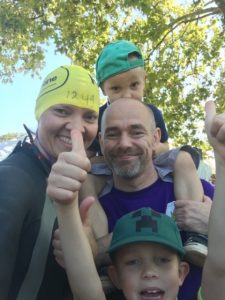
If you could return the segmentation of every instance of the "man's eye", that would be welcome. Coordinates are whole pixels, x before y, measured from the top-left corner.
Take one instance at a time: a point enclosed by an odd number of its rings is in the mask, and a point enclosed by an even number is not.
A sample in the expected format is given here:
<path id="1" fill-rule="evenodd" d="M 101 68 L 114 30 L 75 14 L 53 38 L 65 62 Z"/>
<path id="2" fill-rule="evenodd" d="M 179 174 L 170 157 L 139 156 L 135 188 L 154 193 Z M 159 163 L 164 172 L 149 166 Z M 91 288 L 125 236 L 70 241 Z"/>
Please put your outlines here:
<path id="1" fill-rule="evenodd" d="M 145 133 L 142 131 L 135 131 L 131 134 L 134 136 L 141 136 Z"/>
<path id="2" fill-rule="evenodd" d="M 117 136 L 116 133 L 112 132 L 110 133 L 108 133 L 104 136 L 107 138 L 113 138 Z"/>

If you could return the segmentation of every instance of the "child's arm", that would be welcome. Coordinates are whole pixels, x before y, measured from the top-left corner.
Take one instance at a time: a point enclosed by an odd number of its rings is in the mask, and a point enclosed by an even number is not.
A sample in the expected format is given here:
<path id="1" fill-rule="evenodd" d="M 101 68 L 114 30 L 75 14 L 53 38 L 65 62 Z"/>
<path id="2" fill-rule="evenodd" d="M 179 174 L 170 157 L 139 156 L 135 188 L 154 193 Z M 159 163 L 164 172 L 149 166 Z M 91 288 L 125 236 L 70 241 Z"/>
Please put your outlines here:
<path id="1" fill-rule="evenodd" d="M 105 296 L 103 290 L 101 282 L 96 269 L 91 247 L 87 238 L 81 221 L 78 204 L 78 198 L 68 205 L 57 205 L 57 212 L 60 231 L 60 237 L 63 250 L 66 269 L 72 292 L 75 300 L 105 300 Z M 83 201 L 89 200 L 91 202 L 94 198 L 90 198 Z"/>
<path id="2" fill-rule="evenodd" d="M 225 114 L 216 115 L 215 104 L 211 101 L 206 104 L 206 129 L 209 141 L 214 149 L 216 164 L 216 185 L 214 199 L 210 215 L 208 239 L 208 254 L 203 271 L 202 288 L 203 300 L 225 299 Z"/>
<path id="3" fill-rule="evenodd" d="M 154 152 L 154 157 L 153 157 L 154 159 L 160 155 L 168 151 L 169 151 L 169 145 L 168 141 L 164 142 L 163 143 L 161 142 L 158 144 Z"/>
<path id="4" fill-rule="evenodd" d="M 50 197 L 56 201 L 56 205 L 58 220 L 60 231 L 60 238 L 64 256 L 65 265 L 74 299 L 79 300 L 105 300 L 105 296 L 102 287 L 101 282 L 96 269 L 90 245 L 87 238 L 86 233 L 88 227 L 88 223 L 85 219 L 85 230 L 82 223 L 79 211 L 78 192 L 82 183 L 86 176 L 89 167 L 83 144 L 81 132 L 73 130 L 71 134 L 72 145 L 72 151 L 59 155 L 59 159 L 54 165 L 48 179 L 48 183 L 47 192 Z M 86 207 L 86 212 L 94 198 L 90 198 L 83 201 L 89 201 L 89 203 Z M 95 242 L 93 238 L 91 238 L 92 244 Z M 87 219 L 87 212 L 85 218 Z"/>
<path id="5" fill-rule="evenodd" d="M 175 195 L 177 200 L 184 200 L 203 201 L 203 188 L 197 172 L 197 170 L 193 160 L 190 154 L 186 152 L 181 150 L 178 154 L 175 162 L 174 169 L 174 185 Z"/>

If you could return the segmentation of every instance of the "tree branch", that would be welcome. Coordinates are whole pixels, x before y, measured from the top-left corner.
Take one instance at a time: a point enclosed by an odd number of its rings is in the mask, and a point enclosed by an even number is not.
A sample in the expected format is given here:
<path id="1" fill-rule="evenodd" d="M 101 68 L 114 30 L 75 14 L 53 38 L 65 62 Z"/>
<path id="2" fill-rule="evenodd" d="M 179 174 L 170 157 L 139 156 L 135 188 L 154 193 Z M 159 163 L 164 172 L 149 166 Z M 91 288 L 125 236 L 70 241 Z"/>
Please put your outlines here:
<path id="1" fill-rule="evenodd" d="M 210 8 L 206 9 L 198 10 L 194 12 L 183 16 L 175 20 L 168 25 L 169 30 L 166 32 L 162 38 L 156 45 L 149 54 L 146 60 L 149 60 L 150 57 L 154 52 L 163 42 L 167 36 L 183 23 L 188 23 L 205 18 L 211 15 L 214 15 L 220 13 L 220 12 L 219 8 L 215 8 Z"/>
<path id="2" fill-rule="evenodd" d="M 225 18 L 225 0 L 215 0 L 215 2 L 218 7 L 224 16 Z"/>

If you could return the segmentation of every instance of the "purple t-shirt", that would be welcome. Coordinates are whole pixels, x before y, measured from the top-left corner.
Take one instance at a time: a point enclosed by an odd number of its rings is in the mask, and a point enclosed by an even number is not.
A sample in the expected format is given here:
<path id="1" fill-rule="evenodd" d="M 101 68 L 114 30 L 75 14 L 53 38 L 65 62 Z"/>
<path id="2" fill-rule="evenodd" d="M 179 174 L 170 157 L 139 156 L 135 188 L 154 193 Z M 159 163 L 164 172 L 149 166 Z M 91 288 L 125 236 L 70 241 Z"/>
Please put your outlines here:
<path id="1" fill-rule="evenodd" d="M 108 221 L 108 228 L 109 232 L 112 232 L 114 227 L 117 220 L 125 214 L 138 209 L 142 207 L 150 207 L 155 210 L 162 213 L 169 213 L 169 211 L 173 210 L 174 203 L 173 203 L 175 199 L 173 183 L 169 182 L 164 182 L 160 178 L 150 186 L 142 190 L 134 192 L 124 192 L 112 187 L 110 191 L 99 198 L 99 200 L 106 213 Z M 178 297 L 179 300 L 185 300 L 194 297 L 197 293 L 201 283 L 201 277 L 202 269 L 198 267 L 194 266 L 190 264 L 190 272 L 181 288 Z M 213 197 L 214 187 L 209 183 L 203 180 L 202 181 L 203 188 L 204 190 L 204 194 L 208 196 L 212 199 Z M 182 238 L 184 238 L 184 234 L 181 232 Z"/>

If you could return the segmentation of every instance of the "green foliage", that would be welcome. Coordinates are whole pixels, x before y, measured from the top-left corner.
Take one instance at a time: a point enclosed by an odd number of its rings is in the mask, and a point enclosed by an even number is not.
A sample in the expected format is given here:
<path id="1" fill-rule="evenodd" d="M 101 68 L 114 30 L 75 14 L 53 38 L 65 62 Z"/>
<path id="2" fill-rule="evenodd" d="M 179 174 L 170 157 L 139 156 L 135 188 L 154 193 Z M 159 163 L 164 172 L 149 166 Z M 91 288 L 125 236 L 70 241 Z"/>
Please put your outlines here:
<path id="1" fill-rule="evenodd" d="M 199 130 L 199 121 L 204 119 L 204 102 L 209 98 L 216 99 L 219 110 L 224 109 L 224 103 L 225 48 L 223 0 L 211 1 L 189 1 L 185 6 L 182 1 L 168 0 L 142 0 L 138 1 L 128 0 L 54 0 L 50 1 L 42 0 L 0 0 L 0 78 L 4 81 L 12 80 L 15 73 L 20 72 L 31 72 L 32 75 L 39 74 L 45 62 L 45 45 L 50 41 L 55 44 L 57 52 L 65 54 L 70 58 L 71 62 L 79 64 L 94 72 L 94 66 L 97 56 L 104 45 L 111 40 L 122 38 L 132 40 L 141 48 L 146 60 L 146 70 L 148 74 L 148 80 L 146 86 L 146 101 L 157 105 L 163 112 L 170 135 L 174 140 L 176 144 L 190 143 L 196 146 L 206 147 L 196 134 Z"/>

